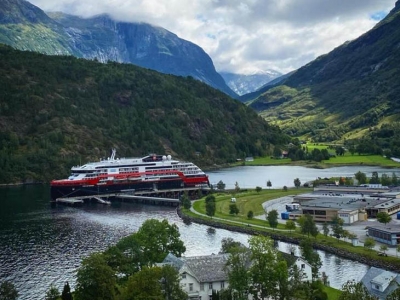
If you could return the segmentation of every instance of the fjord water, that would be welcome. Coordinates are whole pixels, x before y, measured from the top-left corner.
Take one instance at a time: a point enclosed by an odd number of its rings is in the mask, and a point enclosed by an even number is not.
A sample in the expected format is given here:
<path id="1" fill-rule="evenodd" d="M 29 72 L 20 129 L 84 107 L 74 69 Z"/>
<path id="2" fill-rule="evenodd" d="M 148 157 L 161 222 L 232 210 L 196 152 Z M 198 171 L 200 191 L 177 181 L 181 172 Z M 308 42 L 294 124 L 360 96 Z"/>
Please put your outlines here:
<path id="1" fill-rule="evenodd" d="M 90 204 L 77 208 L 62 206 L 51 207 L 49 201 L 49 187 L 41 185 L 33 186 L 0 187 L 0 281 L 8 280 L 14 283 L 20 294 L 20 299 L 41 299 L 52 282 L 61 291 L 66 280 L 74 287 L 76 271 L 83 258 L 94 252 L 103 250 L 115 243 L 121 238 L 135 232 L 145 220 L 150 218 L 167 219 L 178 226 L 187 250 L 185 256 L 205 255 L 219 252 L 222 238 L 231 237 L 247 245 L 248 235 L 217 229 L 214 234 L 209 234 L 206 226 L 195 224 L 184 224 L 177 215 L 175 208 L 116 202 L 109 206 L 98 204 Z M 299 177 L 302 182 L 317 177 L 324 177 L 331 173 L 324 170 L 315 170 L 298 167 L 280 168 L 274 170 L 269 167 L 239 167 L 209 173 L 211 182 L 221 180 L 233 186 L 236 181 L 243 187 L 249 188 L 258 185 L 265 187 L 265 180 L 271 180 L 274 188 L 280 185 L 293 186 L 293 179 Z M 319 251 L 323 264 L 322 271 L 326 271 L 332 286 L 338 288 L 349 279 L 359 280 L 366 273 L 368 266 L 347 260 Z M 353 174 L 359 170 L 371 173 L 375 168 L 348 167 L 345 171 Z M 280 242 L 278 246 L 280 250 L 288 252 L 288 245 Z M 381 168 L 378 172 L 383 172 Z"/>

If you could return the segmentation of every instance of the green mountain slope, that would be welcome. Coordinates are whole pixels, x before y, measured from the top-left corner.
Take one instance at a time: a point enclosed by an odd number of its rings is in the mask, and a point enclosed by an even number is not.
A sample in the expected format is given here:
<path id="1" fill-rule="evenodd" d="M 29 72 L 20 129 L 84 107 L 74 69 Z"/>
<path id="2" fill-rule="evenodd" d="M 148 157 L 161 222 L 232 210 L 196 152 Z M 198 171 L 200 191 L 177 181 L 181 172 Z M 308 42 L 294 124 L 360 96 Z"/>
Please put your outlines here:
<path id="1" fill-rule="evenodd" d="M 102 62 L 113 61 L 133 64 L 167 74 L 172 74 L 180 76 L 191 76 L 207 84 L 224 92 L 232 97 L 236 98 L 239 96 L 229 88 L 221 76 L 216 70 L 210 57 L 201 47 L 183 39 L 165 29 L 148 24 L 119 22 L 105 14 L 86 19 L 61 13 L 45 13 L 39 8 L 24 0 L 1 0 L 0 5 L 0 42 L 21 50 L 28 50 L 51 55 L 69 55 L 89 59 L 96 59 Z"/>
<path id="2" fill-rule="evenodd" d="M 111 148 L 116 146 L 118 156 L 141 156 L 149 153 L 170 154 L 177 158 L 192 160 L 203 166 L 209 166 L 215 163 L 231 162 L 246 155 L 264 155 L 269 153 L 272 144 L 283 144 L 288 140 L 277 127 L 270 126 L 250 108 L 195 79 L 162 74 L 131 65 L 114 63 L 103 64 L 67 56 L 50 56 L 29 52 L 24 52 L 0 45 L 0 134 L 0 183 L 40 181 L 63 177 L 68 174 L 71 166 L 108 156 Z"/>
<path id="3" fill-rule="evenodd" d="M 285 80 L 278 86 L 264 90 L 262 94 L 252 102 L 251 107 L 255 108 L 268 120 L 280 125 L 286 132 L 298 136 L 309 136 L 321 141 L 328 141 L 354 137 L 361 131 L 381 124 L 390 119 L 390 122 L 399 120 L 400 104 L 400 2 L 398 1 L 391 13 L 374 28 L 357 39 L 341 46 L 301 68 Z"/>
<path id="4" fill-rule="evenodd" d="M 0 43 L 7 44 L 22 50 L 29 50 L 48 54 L 77 55 L 78 53 L 69 45 L 68 38 L 63 27 L 54 21 L 41 10 L 37 7 L 24 0 L 2 0 L 0 7 Z"/>

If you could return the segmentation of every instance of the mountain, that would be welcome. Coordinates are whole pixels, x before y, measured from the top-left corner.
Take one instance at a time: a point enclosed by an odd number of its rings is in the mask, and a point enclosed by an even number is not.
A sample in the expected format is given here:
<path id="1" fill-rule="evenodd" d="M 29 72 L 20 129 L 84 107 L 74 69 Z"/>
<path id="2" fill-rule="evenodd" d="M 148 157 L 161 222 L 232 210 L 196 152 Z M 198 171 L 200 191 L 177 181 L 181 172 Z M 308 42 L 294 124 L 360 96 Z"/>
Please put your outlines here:
<path id="1" fill-rule="evenodd" d="M 249 93 L 253 92 L 257 90 L 264 85 L 276 78 L 282 75 L 282 74 L 276 71 L 272 70 L 266 70 L 268 71 L 259 72 L 252 74 L 248 75 L 231 73 L 227 72 L 220 72 L 221 76 L 222 76 L 229 87 L 240 96 Z"/>
<path id="2" fill-rule="evenodd" d="M 279 84 L 287 78 L 293 74 L 293 71 L 288 73 L 280 76 L 266 83 L 254 91 L 246 94 L 241 95 L 238 100 L 242 102 L 246 102 L 250 100 L 253 100 L 257 98 L 266 91 L 274 86 L 278 85 Z"/>
<path id="3" fill-rule="evenodd" d="M 372 29 L 358 38 L 344 44 L 327 54 L 320 57 L 299 69 L 277 86 L 270 87 L 254 100 L 250 106 L 256 109 L 268 120 L 280 125 L 286 132 L 296 136 L 310 137 L 320 141 L 328 141 L 348 139 L 360 137 L 368 131 L 385 123 L 400 121 L 400 87 L 399 83 L 400 73 L 400 2 L 397 0 L 396 6 L 388 15 Z"/>
<path id="4" fill-rule="evenodd" d="M 176 35 L 162 28 L 142 23 L 129 23 L 116 21 L 107 15 L 102 15 L 87 19 L 60 13 L 45 13 L 37 7 L 24 0 L 4 0 L 5 4 L 0 7 L 0 43 L 4 43 L 21 50 L 29 50 L 47 54 L 65 54 L 90 59 L 96 59 L 101 62 L 114 61 L 134 64 L 168 74 L 183 76 L 190 76 L 224 92 L 232 97 L 236 98 L 239 96 L 227 86 L 221 75 L 217 73 L 210 57 L 199 46 L 180 38 Z"/>
<path id="5" fill-rule="evenodd" d="M 170 154 L 174 157 L 193 161 L 203 166 L 232 162 L 247 155 L 259 156 L 270 154 L 275 144 L 284 145 L 289 139 L 275 126 L 270 126 L 252 109 L 221 92 L 191 77 L 183 77 L 164 74 L 133 65 L 113 62 L 104 63 L 67 56 L 49 56 L 30 51 L 26 52 L 15 50 L 8 46 L 0 45 L 0 152 L 0 183 L 47 181 L 68 175 L 71 166 L 105 157 L 111 148 L 116 147 L 120 156 L 141 156 L 149 153 Z"/>

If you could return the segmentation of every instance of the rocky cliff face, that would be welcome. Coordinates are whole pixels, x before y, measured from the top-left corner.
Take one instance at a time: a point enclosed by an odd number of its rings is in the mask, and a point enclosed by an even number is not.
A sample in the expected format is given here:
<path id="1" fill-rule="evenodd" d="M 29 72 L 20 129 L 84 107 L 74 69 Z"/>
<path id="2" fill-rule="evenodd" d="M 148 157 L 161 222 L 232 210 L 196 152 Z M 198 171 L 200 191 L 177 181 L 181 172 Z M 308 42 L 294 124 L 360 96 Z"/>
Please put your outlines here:
<path id="1" fill-rule="evenodd" d="M 182 76 L 191 76 L 237 99 L 237 94 L 228 87 L 222 77 L 217 73 L 210 57 L 198 46 L 188 41 L 182 39 L 165 29 L 147 24 L 118 22 L 113 20 L 108 15 L 101 15 L 89 19 L 85 19 L 61 13 L 52 13 L 46 14 L 37 7 L 24 0 L 3 0 L 0 9 L 0 42 L 10 45 L 18 49 L 35 51 L 48 54 L 66 54 L 91 59 L 95 58 L 102 62 L 113 61 L 134 64 L 164 73 Z"/>
<path id="2" fill-rule="evenodd" d="M 282 75 L 282 74 L 274 70 L 268 70 L 266 71 L 247 75 L 241 74 L 237 74 L 225 72 L 220 73 L 229 87 L 236 93 L 241 96 L 245 94 L 253 92 L 257 90 L 269 82 Z"/>

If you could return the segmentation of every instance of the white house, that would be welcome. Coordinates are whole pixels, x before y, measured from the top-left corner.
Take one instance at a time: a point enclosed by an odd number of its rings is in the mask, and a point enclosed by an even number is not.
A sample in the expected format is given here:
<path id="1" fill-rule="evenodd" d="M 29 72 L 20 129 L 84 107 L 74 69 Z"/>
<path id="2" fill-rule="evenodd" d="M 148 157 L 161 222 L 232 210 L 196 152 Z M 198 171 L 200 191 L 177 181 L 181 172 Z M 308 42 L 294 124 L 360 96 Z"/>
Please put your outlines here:
<path id="1" fill-rule="evenodd" d="M 185 257 L 178 258 L 171 253 L 167 255 L 162 264 L 168 264 L 177 269 L 181 278 L 180 282 L 183 289 L 188 295 L 188 299 L 193 300 L 211 300 L 213 290 L 220 291 L 223 289 L 227 289 L 229 285 L 227 273 L 225 271 L 225 266 L 229 257 L 229 254 L 214 254 L 205 256 Z M 293 255 L 282 253 L 283 258 L 287 261 L 288 268 L 292 268 L 295 264 L 303 274 L 303 281 L 312 281 L 312 272 L 310 264 L 302 258 Z M 250 294 L 248 299 L 251 299 Z"/>
<path id="2" fill-rule="evenodd" d="M 292 254 L 289 254 L 281 252 L 282 257 L 286 260 L 288 268 L 292 268 L 295 264 L 297 267 L 297 269 L 303 273 L 303 276 L 302 281 L 312 281 L 312 270 L 311 266 L 307 261 L 300 257 L 298 257 Z"/>
<path id="3" fill-rule="evenodd" d="M 213 290 L 218 291 L 228 288 L 228 277 L 224 270 L 228 258 L 228 254 L 224 254 L 201 256 L 178 258 L 172 254 L 168 254 L 166 258 L 164 259 L 163 264 L 169 264 L 177 269 L 181 278 L 181 285 L 183 289 L 188 295 L 190 300 L 211 300 Z"/>

